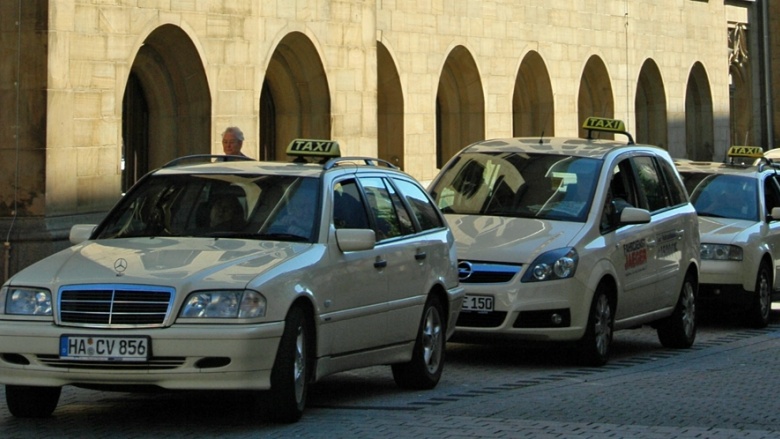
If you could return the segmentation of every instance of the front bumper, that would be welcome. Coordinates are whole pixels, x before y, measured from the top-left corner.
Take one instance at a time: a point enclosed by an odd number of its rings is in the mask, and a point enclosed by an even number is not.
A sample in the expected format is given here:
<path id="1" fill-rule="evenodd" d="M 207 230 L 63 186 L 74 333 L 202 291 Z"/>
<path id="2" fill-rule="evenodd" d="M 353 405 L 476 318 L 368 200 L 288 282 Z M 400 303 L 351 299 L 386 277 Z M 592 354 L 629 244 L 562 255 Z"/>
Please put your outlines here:
<path id="1" fill-rule="evenodd" d="M 284 321 L 255 325 L 176 325 L 166 328 L 117 330 L 59 327 L 47 322 L 1 321 L 0 326 L 0 384 L 41 386 L 88 385 L 124 386 L 155 386 L 167 389 L 226 389 L 266 390 L 270 388 L 270 374 L 284 326 Z M 68 361 L 59 359 L 59 342 L 61 334 L 103 336 L 150 336 L 152 357 L 146 363 L 124 362 L 119 363 Z"/>
<path id="2" fill-rule="evenodd" d="M 478 340 L 487 338 L 496 339 L 540 341 L 571 341 L 580 339 L 584 334 L 593 293 L 578 278 L 541 282 L 521 283 L 517 277 L 511 282 L 503 284 L 464 284 L 467 295 L 494 296 L 494 311 L 485 313 L 462 311 L 458 319 L 454 340 L 459 341 Z"/>

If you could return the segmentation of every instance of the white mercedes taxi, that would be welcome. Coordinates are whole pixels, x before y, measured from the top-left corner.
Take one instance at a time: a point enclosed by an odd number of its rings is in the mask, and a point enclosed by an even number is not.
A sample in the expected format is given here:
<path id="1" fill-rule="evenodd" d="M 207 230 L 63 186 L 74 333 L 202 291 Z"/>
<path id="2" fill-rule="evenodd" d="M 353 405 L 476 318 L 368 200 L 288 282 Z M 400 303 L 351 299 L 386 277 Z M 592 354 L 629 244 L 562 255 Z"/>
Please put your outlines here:
<path id="1" fill-rule="evenodd" d="M 442 375 L 446 340 L 452 333 L 464 293 L 459 284 L 454 237 L 440 211 L 417 181 L 388 163 L 372 158 L 339 157 L 337 142 L 298 139 L 290 144 L 287 154 L 299 156 L 294 163 L 260 162 L 223 156 L 185 157 L 145 176 L 119 202 L 98 226 L 74 226 L 71 232 L 72 247 L 33 264 L 8 280 L 0 292 L 0 383 L 5 384 L 8 409 L 17 417 L 44 417 L 55 411 L 62 385 L 129 390 L 154 386 L 166 389 L 237 389 L 259 391 L 258 404 L 271 419 L 283 422 L 298 421 L 304 409 L 309 384 L 331 373 L 372 365 L 391 365 L 395 381 L 403 388 L 433 389 Z M 319 163 L 306 163 L 309 155 L 318 157 Z"/>
<path id="2" fill-rule="evenodd" d="M 701 244 L 700 304 L 708 306 L 723 307 L 742 313 L 746 324 L 761 329 L 769 324 L 772 300 L 777 299 L 780 286 L 780 178 L 777 165 L 765 159 L 762 148 L 738 146 L 728 149 L 728 163 L 686 161 L 678 162 L 677 166 L 698 215 Z"/>
<path id="3" fill-rule="evenodd" d="M 599 365 L 607 363 L 614 331 L 652 323 L 664 347 L 690 348 L 696 335 L 695 303 L 699 273 L 699 240 L 697 216 L 668 153 L 660 148 L 635 144 L 621 121 L 591 117 L 584 123 L 589 138 L 520 138 L 485 140 L 468 146 L 448 162 L 428 188 L 452 228 L 458 247 L 460 282 L 467 289 L 454 339 L 460 341 L 489 341 L 497 339 L 576 342 L 584 364 Z M 592 139 L 593 131 L 626 134 L 628 142 Z"/>

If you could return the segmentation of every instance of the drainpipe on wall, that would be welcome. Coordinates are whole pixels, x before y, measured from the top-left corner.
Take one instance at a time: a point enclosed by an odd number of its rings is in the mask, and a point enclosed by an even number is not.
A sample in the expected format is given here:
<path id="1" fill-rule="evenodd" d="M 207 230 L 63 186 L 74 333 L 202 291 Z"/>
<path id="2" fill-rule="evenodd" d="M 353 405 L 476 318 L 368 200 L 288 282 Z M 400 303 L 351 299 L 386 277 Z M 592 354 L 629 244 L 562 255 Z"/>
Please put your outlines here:
<path id="1" fill-rule="evenodd" d="M 763 62 L 764 66 L 763 70 L 764 80 L 764 98 L 766 117 L 767 143 L 767 149 L 771 149 L 775 146 L 774 142 L 773 113 L 773 100 L 771 82 L 771 66 L 770 47 L 769 24 L 769 11 L 768 0 L 760 1 L 761 5 L 763 49 Z"/>
<path id="2" fill-rule="evenodd" d="M 15 147 L 15 172 L 14 195 L 11 224 L 10 224 L 6 238 L 3 244 L 4 250 L 4 261 L 3 282 L 7 281 L 10 276 L 10 266 L 11 234 L 18 215 L 19 170 L 20 144 L 19 134 L 20 114 L 20 80 L 21 46 L 22 4 L 22 0 L 18 0 L 18 12 L 16 24 L 17 28 L 17 57 L 16 76 L 14 84 L 16 99 L 14 135 Z"/>

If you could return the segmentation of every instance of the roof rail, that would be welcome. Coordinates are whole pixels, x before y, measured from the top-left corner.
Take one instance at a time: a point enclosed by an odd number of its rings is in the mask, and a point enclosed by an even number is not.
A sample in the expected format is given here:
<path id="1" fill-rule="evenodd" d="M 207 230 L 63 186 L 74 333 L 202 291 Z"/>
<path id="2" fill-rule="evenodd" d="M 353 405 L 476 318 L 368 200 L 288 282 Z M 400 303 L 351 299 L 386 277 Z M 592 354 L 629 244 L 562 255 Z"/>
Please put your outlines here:
<path id="1" fill-rule="evenodd" d="M 167 168 L 181 165 L 182 163 L 191 162 L 198 162 L 209 163 L 219 161 L 254 161 L 254 159 L 245 156 L 227 155 L 197 154 L 175 158 L 161 167 L 163 168 Z"/>
<path id="2" fill-rule="evenodd" d="M 384 165 L 389 168 L 394 169 L 399 169 L 399 167 L 386 160 L 377 158 L 367 157 L 359 157 L 355 156 L 353 157 L 339 157 L 333 158 L 327 161 L 324 165 L 324 169 L 327 170 L 339 165 L 342 162 L 348 162 L 363 161 L 365 165 L 370 166 L 377 166 Z"/>

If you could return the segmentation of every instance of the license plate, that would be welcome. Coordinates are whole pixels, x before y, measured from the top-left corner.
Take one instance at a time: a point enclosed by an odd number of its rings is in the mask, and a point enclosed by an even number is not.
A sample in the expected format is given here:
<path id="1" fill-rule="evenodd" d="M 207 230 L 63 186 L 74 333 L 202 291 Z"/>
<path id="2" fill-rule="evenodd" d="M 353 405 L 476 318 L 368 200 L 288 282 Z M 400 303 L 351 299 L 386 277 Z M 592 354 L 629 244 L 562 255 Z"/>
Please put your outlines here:
<path id="1" fill-rule="evenodd" d="M 69 360 L 118 362 L 147 361 L 151 349 L 149 337 L 90 336 L 62 335 L 60 341 L 60 359 Z"/>
<path id="2" fill-rule="evenodd" d="M 494 307 L 494 298 L 491 296 L 484 296 L 466 295 L 462 304 L 462 311 L 466 311 L 487 312 L 493 311 Z"/>

